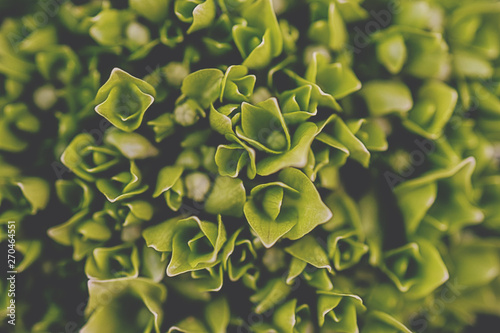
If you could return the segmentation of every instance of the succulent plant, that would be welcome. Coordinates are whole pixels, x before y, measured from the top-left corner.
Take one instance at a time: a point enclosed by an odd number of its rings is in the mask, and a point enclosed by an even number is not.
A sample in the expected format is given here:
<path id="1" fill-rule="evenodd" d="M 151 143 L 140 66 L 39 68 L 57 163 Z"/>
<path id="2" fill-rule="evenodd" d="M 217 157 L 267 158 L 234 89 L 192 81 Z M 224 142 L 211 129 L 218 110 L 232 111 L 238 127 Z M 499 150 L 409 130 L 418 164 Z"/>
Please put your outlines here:
<path id="1" fill-rule="evenodd" d="M 0 241 L 8 253 L 9 280 L 0 280 L 1 332 L 174 332 L 197 333 L 251 332 L 266 333 L 484 332 L 500 325 L 500 5 L 497 1 L 421 0 L 174 0 L 0 1 Z"/>

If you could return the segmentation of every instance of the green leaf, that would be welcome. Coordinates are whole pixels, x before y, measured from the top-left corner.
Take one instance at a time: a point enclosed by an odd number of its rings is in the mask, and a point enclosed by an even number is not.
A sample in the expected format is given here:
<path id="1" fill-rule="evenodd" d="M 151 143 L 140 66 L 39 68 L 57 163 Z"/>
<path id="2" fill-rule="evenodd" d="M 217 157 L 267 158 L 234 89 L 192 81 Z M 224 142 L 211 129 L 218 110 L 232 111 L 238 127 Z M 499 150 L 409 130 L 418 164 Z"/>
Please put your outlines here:
<path id="1" fill-rule="evenodd" d="M 318 52 L 312 54 L 312 59 L 307 68 L 305 75 L 305 79 L 310 82 L 317 84 L 322 91 L 336 99 L 340 99 L 352 93 L 361 89 L 361 83 L 351 69 L 340 62 L 334 63 L 329 63 L 329 59 Z"/>
<path id="2" fill-rule="evenodd" d="M 345 24 L 339 9 L 339 3 L 334 2 L 312 1 L 310 4 L 310 9 L 313 15 L 312 18 L 312 22 L 308 30 L 308 37 L 315 41 L 326 45 L 333 50 L 337 51 L 344 47 L 348 39 L 348 35 Z"/>
<path id="3" fill-rule="evenodd" d="M 444 127 L 448 122 L 454 110 L 458 98 L 458 94 L 454 89 L 439 81 L 430 81 L 420 88 L 418 95 L 418 99 L 414 106 L 408 113 L 408 119 L 403 122 L 406 127 L 418 134 L 431 139 L 437 139 L 441 134 Z"/>
<path id="4" fill-rule="evenodd" d="M 316 125 L 310 122 L 305 122 L 298 127 L 293 134 L 290 145 L 290 149 L 278 155 L 272 155 L 260 160 L 257 164 L 257 174 L 265 176 L 275 173 L 284 168 L 291 167 L 301 168 L 306 165 L 308 153 L 313 140 L 318 133 L 318 129 Z"/>
<path id="5" fill-rule="evenodd" d="M 176 227 L 172 240 L 172 256 L 169 264 L 167 268 L 167 276 L 175 276 L 185 272 L 214 267 L 218 260 L 218 254 L 227 239 L 225 229 L 219 214 L 217 225 L 210 222 L 202 221 L 196 217 L 192 217 L 178 221 Z"/>
<path id="6" fill-rule="evenodd" d="M 155 133 L 155 141 L 160 142 L 175 132 L 175 124 L 173 115 L 169 113 L 164 113 L 155 119 L 147 122 L 148 126 L 152 127 L 152 128 Z"/>
<path id="7" fill-rule="evenodd" d="M 308 263 L 304 261 L 293 256 L 290 262 L 287 276 L 286 281 L 287 284 L 292 285 L 294 280 L 304 271 Z"/>
<path id="8" fill-rule="evenodd" d="M 256 80 L 256 75 L 248 75 L 248 70 L 245 66 L 237 65 L 233 66 L 229 66 L 225 73 L 224 77 L 221 84 L 221 90 L 220 101 L 227 100 L 231 102 L 239 102 L 248 101 L 253 92 Z"/>
<path id="9" fill-rule="evenodd" d="M 99 44 L 105 46 L 116 46 L 123 45 L 125 38 L 125 34 L 124 34 L 127 24 L 133 20 L 133 13 L 126 10 L 120 10 L 108 8 L 100 11 L 97 16 L 93 17 L 91 21 L 93 23 L 90 28 L 89 31 L 90 36 Z"/>
<path id="10" fill-rule="evenodd" d="M 181 333 L 209 333 L 209 332 L 202 322 L 194 317 L 188 317 L 178 323 L 170 328 L 167 332 L 168 333 L 180 332 Z"/>
<path id="11" fill-rule="evenodd" d="M 478 242 L 470 244 L 464 244 L 460 246 L 454 251 L 452 251 L 453 269 L 452 275 L 460 286 L 475 287 L 483 286 L 488 284 L 500 275 L 500 258 L 498 248 L 492 246 L 485 242 Z"/>
<path id="12" fill-rule="evenodd" d="M 275 194 L 277 190 L 275 188 L 283 188 L 283 192 L 288 191 L 297 194 L 295 190 L 282 183 L 272 183 L 260 185 L 252 189 L 251 193 L 251 197 L 244 206 L 244 213 L 247 220 L 251 227 L 257 234 L 265 247 L 269 247 L 273 246 L 275 242 L 293 228 L 293 227 L 297 222 L 297 211 L 293 206 L 286 209 L 280 205 L 273 214 L 272 216 L 269 216 L 261 206 L 264 203 L 258 202 L 264 199 L 266 192 L 271 191 Z"/>
<path id="13" fill-rule="evenodd" d="M 321 106 L 329 107 L 337 111 L 341 111 L 341 106 L 335 101 L 361 89 L 361 83 L 352 70 L 340 62 L 336 63 L 330 63 L 330 58 L 315 50 L 312 55 L 306 71 L 304 77 L 299 76 L 294 72 L 288 69 L 283 71 L 300 86 L 312 86 L 312 99 Z"/>
<path id="14" fill-rule="evenodd" d="M 166 20 L 160 28 L 160 42 L 165 45 L 171 48 L 175 47 L 175 46 L 184 41 L 184 36 L 181 27 L 170 20 Z"/>
<path id="15" fill-rule="evenodd" d="M 475 166 L 475 159 L 471 157 L 461 161 L 458 165 L 454 165 L 444 169 L 438 169 L 427 173 L 417 178 L 404 182 L 396 187 L 394 191 L 405 221 L 407 235 L 413 235 L 419 232 L 419 228 L 431 221 L 440 232 L 453 232 L 459 230 L 465 226 L 479 223 L 483 220 L 484 216 L 480 209 L 476 207 L 472 200 L 471 175 Z"/>
<path id="16" fill-rule="evenodd" d="M 58 179 L 55 183 L 55 187 L 57 196 L 60 201 L 64 204 L 70 207 L 75 212 L 79 211 L 88 207 L 92 201 L 94 194 L 93 190 L 89 185 L 82 181 L 78 179 L 72 180 L 66 180 Z"/>
<path id="17" fill-rule="evenodd" d="M 386 138 L 386 134 L 383 128 L 383 122 L 378 119 L 361 119 L 359 120 L 352 120 L 355 122 L 359 122 L 361 126 L 357 132 L 355 132 L 355 136 L 364 144 L 369 151 L 386 151 L 389 146 Z"/>
<path id="18" fill-rule="evenodd" d="M 369 248 L 365 243 L 360 242 L 358 234 L 355 230 L 350 230 L 348 231 L 341 231 L 330 234 L 327 241 L 328 243 L 328 254 L 329 258 L 333 259 L 335 269 L 339 271 L 352 267 L 359 262 L 364 255 L 368 252 Z"/>
<path id="19" fill-rule="evenodd" d="M 282 279 L 277 278 L 268 281 L 266 285 L 262 288 L 255 294 L 250 297 L 250 301 L 257 304 L 255 308 L 255 313 L 259 314 L 263 313 L 279 304 L 282 300 L 286 298 L 291 291 L 291 286 L 287 285 Z"/>
<path id="20" fill-rule="evenodd" d="M 158 197 L 163 193 L 171 189 L 174 185 L 180 178 L 185 168 L 181 166 L 166 166 L 159 171 L 155 190 L 152 197 Z"/>
<path id="21" fill-rule="evenodd" d="M 104 220 L 96 216 L 90 217 L 87 210 L 82 210 L 74 215 L 67 221 L 63 224 L 52 227 L 47 230 L 47 234 L 58 243 L 67 246 L 73 246 L 73 260 L 78 261 L 82 259 L 95 248 L 101 245 L 111 237 L 111 232 L 106 225 Z"/>
<path id="22" fill-rule="evenodd" d="M 129 7 L 135 11 L 143 17 L 155 23 L 160 23 L 164 21 L 167 17 L 170 0 L 145 0 L 147 1 L 139 0 L 129 0 Z"/>
<path id="23" fill-rule="evenodd" d="M 197 102 L 205 109 L 219 97 L 221 89 L 221 84 L 225 73 L 217 69 L 209 68 L 197 71 L 190 74 L 183 80 L 181 88 L 182 93 Z"/>
<path id="24" fill-rule="evenodd" d="M 218 214 L 239 217 L 243 216 L 243 207 L 246 201 L 246 195 L 242 180 L 228 177 L 222 177 L 220 176 L 215 179 L 212 189 L 205 202 L 205 211 L 212 214 Z"/>
<path id="25" fill-rule="evenodd" d="M 163 317 L 162 303 L 165 302 L 167 293 L 165 287 L 161 284 L 153 283 L 151 280 L 143 278 L 123 278 L 100 281 L 91 279 L 88 283 L 89 293 L 89 301 L 85 310 L 86 315 L 90 316 L 81 331 L 86 333 L 93 332 L 104 327 L 112 332 L 140 332 L 150 330 L 159 333 Z M 132 309 L 132 315 L 125 315 Z M 110 300 L 104 303 L 103 299 Z"/>
<path id="26" fill-rule="evenodd" d="M 151 157 L 157 156 L 159 152 L 157 148 L 150 143 L 146 138 L 139 134 L 135 133 L 130 133 L 122 132 L 118 130 L 108 130 L 105 135 L 104 141 L 108 144 L 115 147 L 121 152 L 123 156 L 130 160 L 139 159 L 143 159 Z"/>
<path id="27" fill-rule="evenodd" d="M 183 198 L 185 194 L 185 187 L 182 179 L 178 179 L 174 184 L 171 189 L 171 190 L 165 192 L 165 199 L 168 207 L 174 211 L 178 211 L 182 205 L 183 201 Z"/>
<path id="28" fill-rule="evenodd" d="M 294 257 L 304 261 L 313 266 L 317 268 L 325 268 L 331 271 L 332 269 L 329 263 L 328 257 L 325 251 L 311 235 L 307 235 L 295 242 L 284 250 L 290 254 Z"/>
<path id="29" fill-rule="evenodd" d="M 294 89 L 285 91 L 278 97 L 282 108 L 283 115 L 287 124 L 299 124 L 305 121 L 311 117 L 317 114 L 317 102 L 311 99 L 313 89 L 311 85 L 305 85 Z"/>
<path id="30" fill-rule="evenodd" d="M 403 66 L 407 59 L 407 50 L 404 39 L 402 35 L 398 33 L 385 36 L 379 41 L 377 41 L 376 50 L 377 58 L 386 68 L 391 74 L 396 74 L 400 72 Z"/>
<path id="31" fill-rule="evenodd" d="M 253 268 L 255 268 L 255 259 L 258 257 L 251 242 L 247 239 L 241 239 L 237 237 L 243 229 L 239 228 L 227 241 L 223 251 L 223 264 L 224 270 L 226 270 L 231 281 L 236 281 L 245 276 L 248 276 L 248 271 Z"/>
<path id="32" fill-rule="evenodd" d="M 151 279 L 155 282 L 160 282 L 165 277 L 166 271 L 166 267 L 168 263 L 166 260 L 164 261 L 161 259 L 162 255 L 158 252 L 151 248 L 144 246 L 141 255 L 140 260 L 141 264 L 140 271 L 140 275 Z"/>
<path id="33" fill-rule="evenodd" d="M 400 291 L 406 293 L 406 296 L 411 299 L 418 299 L 426 296 L 433 292 L 435 289 L 447 281 L 449 277 L 448 271 L 437 249 L 427 240 L 419 239 L 418 241 L 410 243 L 402 247 L 388 251 L 384 255 L 384 263 L 381 268 L 397 286 Z"/>
<path id="34" fill-rule="evenodd" d="M 97 93 L 95 100 L 96 105 L 95 111 L 109 121 L 116 127 L 126 132 L 131 132 L 137 129 L 141 124 L 145 112 L 153 102 L 156 92 L 153 86 L 146 82 L 133 76 L 118 68 L 114 68 L 111 73 L 110 77 Z"/>
<path id="35" fill-rule="evenodd" d="M 441 33 L 432 32 L 401 26 L 395 26 L 392 30 L 402 33 L 405 39 L 408 54 L 408 58 L 404 70 L 415 77 L 424 79 L 431 78 L 439 79 L 446 75 L 450 67 L 450 56 L 448 50 L 448 45 L 443 37 Z"/>
<path id="36" fill-rule="evenodd" d="M 237 177 L 243 167 L 247 166 L 247 177 L 252 180 L 256 174 L 256 167 L 255 162 L 256 154 L 255 150 L 248 146 L 234 135 L 230 135 L 227 137 L 238 144 L 222 145 L 218 146 L 215 156 L 215 162 L 218 168 L 219 174 L 223 176 Z"/>
<path id="37" fill-rule="evenodd" d="M 83 210 L 72 216 L 72 218 L 65 223 L 61 225 L 50 228 L 46 233 L 57 242 L 64 245 L 68 246 L 72 244 L 71 237 L 72 237 L 72 233 L 75 229 L 75 225 L 81 221 L 88 213 L 87 211 Z"/>
<path id="38" fill-rule="evenodd" d="M 405 2 L 400 8 L 397 14 L 394 18 L 394 23 L 398 25 L 402 25 L 415 27 L 420 29 L 441 30 L 442 28 L 442 23 L 435 17 L 439 17 L 443 15 L 437 7 L 433 6 L 428 3 L 421 1 L 416 2 Z M 435 18 L 435 20 L 431 19 Z"/>
<path id="39" fill-rule="evenodd" d="M 232 127 L 234 122 L 238 120 L 241 114 L 235 111 L 239 108 L 239 105 L 234 104 L 229 104 L 219 108 L 215 109 L 211 104 L 209 118 L 211 128 L 221 134 L 224 135 L 233 133 Z"/>
<path id="40" fill-rule="evenodd" d="M 213 148 L 214 147 L 209 147 L 203 146 L 210 138 L 211 134 L 211 130 L 209 129 L 205 129 L 207 130 L 193 132 L 185 136 L 185 137 L 181 142 L 181 147 L 189 149 L 193 149 L 200 148 L 201 152 L 202 155 L 208 151 L 209 150 Z M 214 151 L 215 153 L 215 148 Z"/>
<path id="41" fill-rule="evenodd" d="M 90 134 L 84 133 L 77 135 L 69 144 L 61 155 L 61 162 L 78 176 L 87 181 L 95 181 L 95 175 L 107 170 L 118 163 L 119 163 L 119 154 L 114 150 L 104 147 L 96 147 L 94 139 Z"/>
<path id="42" fill-rule="evenodd" d="M 244 212 L 248 222 L 266 247 L 270 247 L 279 239 L 284 236 L 293 240 L 298 239 L 307 234 L 318 225 L 327 221 L 331 216 L 331 212 L 322 201 L 316 189 L 307 176 L 297 169 L 288 168 L 281 171 L 278 176 L 279 182 L 259 185 L 252 189 L 250 198 L 245 205 Z M 283 194 L 283 198 L 280 202 L 276 196 L 282 192 L 277 192 L 276 188 L 282 188 Z M 269 201 L 272 195 L 266 193 L 273 190 L 272 194 L 274 205 L 270 206 Z M 264 208 L 264 201 L 267 206 Z"/>
<path id="43" fill-rule="evenodd" d="M 139 169 L 136 165 L 134 161 L 130 161 L 130 172 L 122 172 L 114 176 L 110 179 L 99 178 L 96 182 L 96 186 L 101 193 L 103 193 L 110 202 L 115 202 L 133 197 L 146 191 L 150 186 L 146 184 L 142 185 L 142 175 Z"/>
<path id="44" fill-rule="evenodd" d="M 209 54 L 216 57 L 225 55 L 233 49 L 231 32 L 233 24 L 227 13 L 223 13 L 218 16 L 216 20 L 213 24 L 209 32 L 202 40 Z M 220 3 L 219 1 L 219 5 L 222 6 Z"/>
<path id="45" fill-rule="evenodd" d="M 500 113 L 500 98 L 484 85 L 478 82 L 472 82 L 470 85 L 471 91 L 472 93 L 482 97 L 477 99 L 478 104 L 480 109 L 481 115 L 487 117 L 497 117 Z"/>
<path id="46" fill-rule="evenodd" d="M 23 151 L 28 147 L 28 143 L 23 136 L 28 133 L 36 133 L 40 130 L 41 124 L 37 117 L 30 113 L 27 106 L 25 104 L 18 103 L 14 104 L 7 104 L 0 113 L 0 151 L 2 150 L 15 153 Z"/>
<path id="47" fill-rule="evenodd" d="M 290 135 L 281 112 L 277 101 L 274 97 L 259 103 L 255 106 L 244 102 L 241 107 L 241 126 L 236 126 L 236 135 L 241 139 L 245 141 L 250 145 L 257 149 L 270 154 L 279 154 L 290 149 L 291 144 Z"/>
<path id="48" fill-rule="evenodd" d="M 363 333 L 379 333 L 386 332 L 407 333 L 411 333 L 413 332 L 396 319 L 390 315 L 386 313 L 374 310 L 376 311 L 370 311 L 367 316 L 368 318 L 361 331 Z"/>
<path id="49" fill-rule="evenodd" d="M 243 65 L 252 69 L 259 69 L 267 66 L 273 58 L 281 54 L 283 46 L 283 42 L 280 29 L 272 6 L 271 0 L 258 0 L 243 9 L 241 15 L 245 23 L 235 25 L 232 30 L 233 39 L 244 60 Z"/>
<path id="50" fill-rule="evenodd" d="M 454 52 L 454 67 L 458 74 L 464 77 L 469 77 L 473 79 L 485 79 L 490 78 L 493 74 L 494 69 L 489 62 L 485 58 L 478 54 L 471 52 L 467 50 L 458 50 Z"/>
<path id="51" fill-rule="evenodd" d="M 172 240 L 176 230 L 176 225 L 180 218 L 181 217 L 175 217 L 167 220 L 163 222 L 149 227 L 144 230 L 142 234 L 145 240 L 148 247 L 150 247 L 159 252 L 172 252 Z"/>
<path id="52" fill-rule="evenodd" d="M 44 51 L 53 47 L 57 45 L 57 33 L 55 27 L 51 25 L 37 27 L 37 29 L 26 35 L 24 39 L 18 43 L 17 47 L 20 51 L 33 54 Z"/>
<path id="53" fill-rule="evenodd" d="M 272 187 L 263 194 L 262 203 L 262 209 L 267 215 L 273 219 L 277 218 L 280 212 L 281 206 L 283 201 L 284 191 L 283 187 L 276 186 L 278 187 Z"/>
<path id="54" fill-rule="evenodd" d="M 142 223 L 144 221 L 149 221 L 153 216 L 154 212 L 153 207 L 149 202 L 141 200 L 136 200 L 124 203 L 121 208 L 120 212 L 123 216 L 125 210 L 126 210 L 123 206 L 125 206 L 128 208 L 128 212 L 126 214 L 124 219 L 123 226 L 126 226 L 138 223 Z"/>
<path id="55" fill-rule="evenodd" d="M 126 38 L 123 44 L 132 52 L 128 58 L 128 60 L 132 61 L 141 59 L 147 56 L 150 51 L 159 43 L 159 39 L 151 40 L 150 32 L 146 26 L 136 21 L 133 21 L 126 25 L 125 36 Z"/>
<path id="56" fill-rule="evenodd" d="M 47 205 L 49 201 L 50 195 L 50 188 L 48 183 L 43 179 L 35 177 L 23 177 L 14 183 L 21 191 L 24 197 L 28 202 L 31 208 L 31 214 L 35 214 L 39 210 L 43 210 Z"/>
<path id="57" fill-rule="evenodd" d="M 72 83 L 80 73 L 81 69 L 81 65 L 77 55 L 76 55 L 72 49 L 66 46 L 57 46 L 47 50 L 37 53 L 35 59 L 38 70 L 46 80 L 56 80 L 61 82 L 66 85 Z"/>
<path id="58" fill-rule="evenodd" d="M 92 17 L 98 13 L 102 8 L 102 4 L 97 2 L 90 2 L 80 5 L 76 5 L 72 3 L 64 3 L 59 7 L 60 12 L 58 16 L 64 26 L 73 33 L 81 34 L 83 33 L 87 33 L 92 25 Z"/>
<path id="59" fill-rule="evenodd" d="M 317 135 L 317 140 L 322 142 L 335 149 L 331 154 L 334 155 L 330 158 L 334 163 L 336 165 L 343 165 L 348 157 L 351 157 L 360 163 L 365 167 L 368 167 L 370 160 L 370 153 L 361 140 L 354 135 L 357 131 L 353 132 L 341 118 L 335 115 L 333 115 L 324 122 L 324 129 Z"/>
<path id="60" fill-rule="evenodd" d="M 211 333 L 223 333 L 227 332 L 227 327 L 229 323 L 230 319 L 230 312 L 229 305 L 225 297 L 220 297 L 212 301 L 208 304 L 205 309 L 205 318 Z"/>
<path id="61" fill-rule="evenodd" d="M 366 298 L 366 305 L 368 309 L 378 309 L 375 311 L 382 311 L 386 313 L 396 313 L 397 309 L 401 307 L 405 301 L 403 295 L 391 282 L 378 284 L 377 288 L 373 288 L 369 293 Z M 371 310 L 368 314 L 368 318 L 370 315 Z"/>
<path id="62" fill-rule="evenodd" d="M 10 164 L 5 161 L 3 157 L 0 157 L 0 171 L 2 175 L 2 177 L 14 177 L 19 176 L 19 175 L 21 172 L 21 170 L 15 166 Z"/>
<path id="63" fill-rule="evenodd" d="M 281 305 L 274 311 L 273 316 L 273 321 L 274 325 L 278 328 L 280 332 L 287 333 L 294 333 L 294 327 L 296 323 L 296 306 L 297 300 L 293 299 Z"/>
<path id="64" fill-rule="evenodd" d="M 310 272 L 306 270 L 302 273 L 302 276 L 307 283 L 309 285 L 314 288 L 318 290 L 333 290 L 333 285 L 330 276 L 331 273 L 328 272 L 327 269 L 320 269 Z"/>
<path id="65" fill-rule="evenodd" d="M 373 80 L 375 81 L 370 81 L 364 84 L 363 88 L 360 92 L 361 95 L 365 100 L 371 115 L 376 116 L 382 116 L 393 112 L 404 113 L 409 111 L 413 105 L 413 100 L 410 91 L 406 85 L 400 82 L 394 81 L 389 81 Z"/>
<path id="66" fill-rule="evenodd" d="M 87 259 L 85 266 L 85 273 L 89 279 L 95 279 L 104 280 L 123 277 L 129 277 L 136 278 L 139 274 L 139 255 L 136 247 L 131 245 L 124 244 L 108 248 L 98 248 L 94 249 Z"/>
<path id="67" fill-rule="evenodd" d="M 189 274 L 182 274 L 175 277 L 169 277 L 167 283 L 172 285 L 176 290 L 187 298 L 208 301 L 211 297 L 211 293 L 220 291 L 223 283 L 223 276 L 222 265 L 218 264 L 215 266 L 203 269 L 193 271 Z"/>
<path id="68" fill-rule="evenodd" d="M 202 29 L 209 27 L 213 22 L 216 16 L 216 6 L 214 0 L 176 0 L 174 10 L 176 15 L 181 22 L 192 23 L 187 31 L 188 35 L 189 34 Z"/>
<path id="69" fill-rule="evenodd" d="M 17 263 L 16 270 L 19 273 L 24 271 L 32 265 L 39 258 L 42 253 L 42 242 L 39 240 L 21 240 L 16 243 L 16 251 L 22 254 L 22 260 Z"/>
<path id="70" fill-rule="evenodd" d="M 292 25 L 286 20 L 280 18 L 279 23 L 283 40 L 283 49 L 287 54 L 291 54 L 295 53 L 297 48 L 296 44 L 299 37 L 299 31 L 296 27 Z"/>
<path id="71" fill-rule="evenodd" d="M 500 197 L 500 177 L 496 176 L 492 176 L 487 178 L 482 190 L 482 194 L 480 202 L 485 215 L 485 226 L 489 228 L 496 229 L 500 226 L 500 212 L 496 208 L 496 204 Z"/>
<path id="72" fill-rule="evenodd" d="M 320 327 L 324 327 L 328 329 L 340 332 L 355 333 L 359 331 L 357 323 L 357 309 L 363 310 L 364 306 L 360 297 L 352 294 L 346 294 L 333 291 L 318 291 L 318 323 Z"/>
<path id="73" fill-rule="evenodd" d="M 319 194 L 312 183 L 310 181 L 303 173 L 296 169 L 289 168 L 279 172 L 278 179 L 296 190 L 301 194 L 300 198 L 291 196 L 283 204 L 300 207 L 299 209 L 297 223 L 293 228 L 286 236 L 293 240 L 300 238 L 308 233 L 318 225 L 324 223 L 331 218 L 332 214 L 328 207 L 323 203 Z"/>

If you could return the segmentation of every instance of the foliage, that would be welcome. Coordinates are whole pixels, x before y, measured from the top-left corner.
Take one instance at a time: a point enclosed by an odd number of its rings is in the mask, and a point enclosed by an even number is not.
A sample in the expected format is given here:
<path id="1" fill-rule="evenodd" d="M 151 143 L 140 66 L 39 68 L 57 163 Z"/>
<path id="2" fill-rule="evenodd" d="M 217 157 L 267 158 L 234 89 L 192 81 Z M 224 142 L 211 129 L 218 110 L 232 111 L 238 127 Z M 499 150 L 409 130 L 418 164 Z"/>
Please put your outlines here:
<path id="1" fill-rule="evenodd" d="M 378 1 L 346 0 L 115 0 L 15 2 L 0 1 L 0 242 L 9 243 L 8 221 L 16 221 L 17 325 L 18 332 L 184 332 L 188 333 L 259 332 L 301 333 L 310 332 L 450 332 L 481 331 L 481 316 L 500 317 L 500 4 L 495 1 L 424 0 Z M 5 317 L 9 299 L 5 280 L 0 282 L 0 314 Z M 0 331 L 11 328 L 2 320 Z"/>

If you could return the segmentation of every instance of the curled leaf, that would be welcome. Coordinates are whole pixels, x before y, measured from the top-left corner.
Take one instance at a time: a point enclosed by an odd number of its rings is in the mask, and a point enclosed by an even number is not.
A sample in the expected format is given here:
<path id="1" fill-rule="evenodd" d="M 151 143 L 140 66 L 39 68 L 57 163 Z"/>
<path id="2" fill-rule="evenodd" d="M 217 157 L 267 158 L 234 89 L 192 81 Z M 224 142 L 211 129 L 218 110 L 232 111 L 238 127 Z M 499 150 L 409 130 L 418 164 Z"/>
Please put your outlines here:
<path id="1" fill-rule="evenodd" d="M 275 244 L 277 240 L 284 236 L 291 239 L 298 239 L 305 235 L 318 225 L 325 222 L 330 218 L 332 213 L 321 200 L 319 194 L 305 174 L 296 169 L 288 168 L 279 173 L 277 182 L 260 185 L 252 189 L 250 198 L 244 206 L 244 212 L 248 222 L 266 247 L 270 247 Z"/>
<path id="2" fill-rule="evenodd" d="M 127 132 L 132 132 L 140 126 L 145 112 L 153 102 L 156 92 L 153 86 L 146 82 L 133 76 L 118 68 L 114 68 L 111 73 L 110 77 L 97 93 L 95 100 L 96 105 L 95 111 L 108 120 L 116 127 Z"/>
<path id="3" fill-rule="evenodd" d="M 419 239 L 418 241 L 410 243 L 402 247 L 385 252 L 384 259 L 383 270 L 396 285 L 400 291 L 406 293 L 406 296 L 412 299 L 416 299 L 424 297 L 448 280 L 449 276 L 448 271 L 438 251 L 432 244 L 425 240 Z"/>

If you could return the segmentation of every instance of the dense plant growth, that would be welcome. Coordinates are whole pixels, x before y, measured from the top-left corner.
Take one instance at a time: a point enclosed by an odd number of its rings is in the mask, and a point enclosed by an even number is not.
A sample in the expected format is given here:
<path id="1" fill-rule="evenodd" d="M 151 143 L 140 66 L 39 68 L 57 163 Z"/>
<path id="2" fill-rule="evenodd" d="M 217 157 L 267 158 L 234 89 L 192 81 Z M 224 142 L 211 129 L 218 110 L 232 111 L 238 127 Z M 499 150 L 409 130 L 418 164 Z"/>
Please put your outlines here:
<path id="1" fill-rule="evenodd" d="M 16 326 L 17 332 L 291 332 L 463 332 L 480 318 L 500 318 L 500 3 L 496 1 L 426 0 L 168 0 L 0 1 L 0 242 L 9 244 L 8 221 L 15 221 L 17 259 Z M 8 319 L 8 280 L 1 279 L 1 315 Z M 3 319 L 0 330 L 13 328 Z"/>

